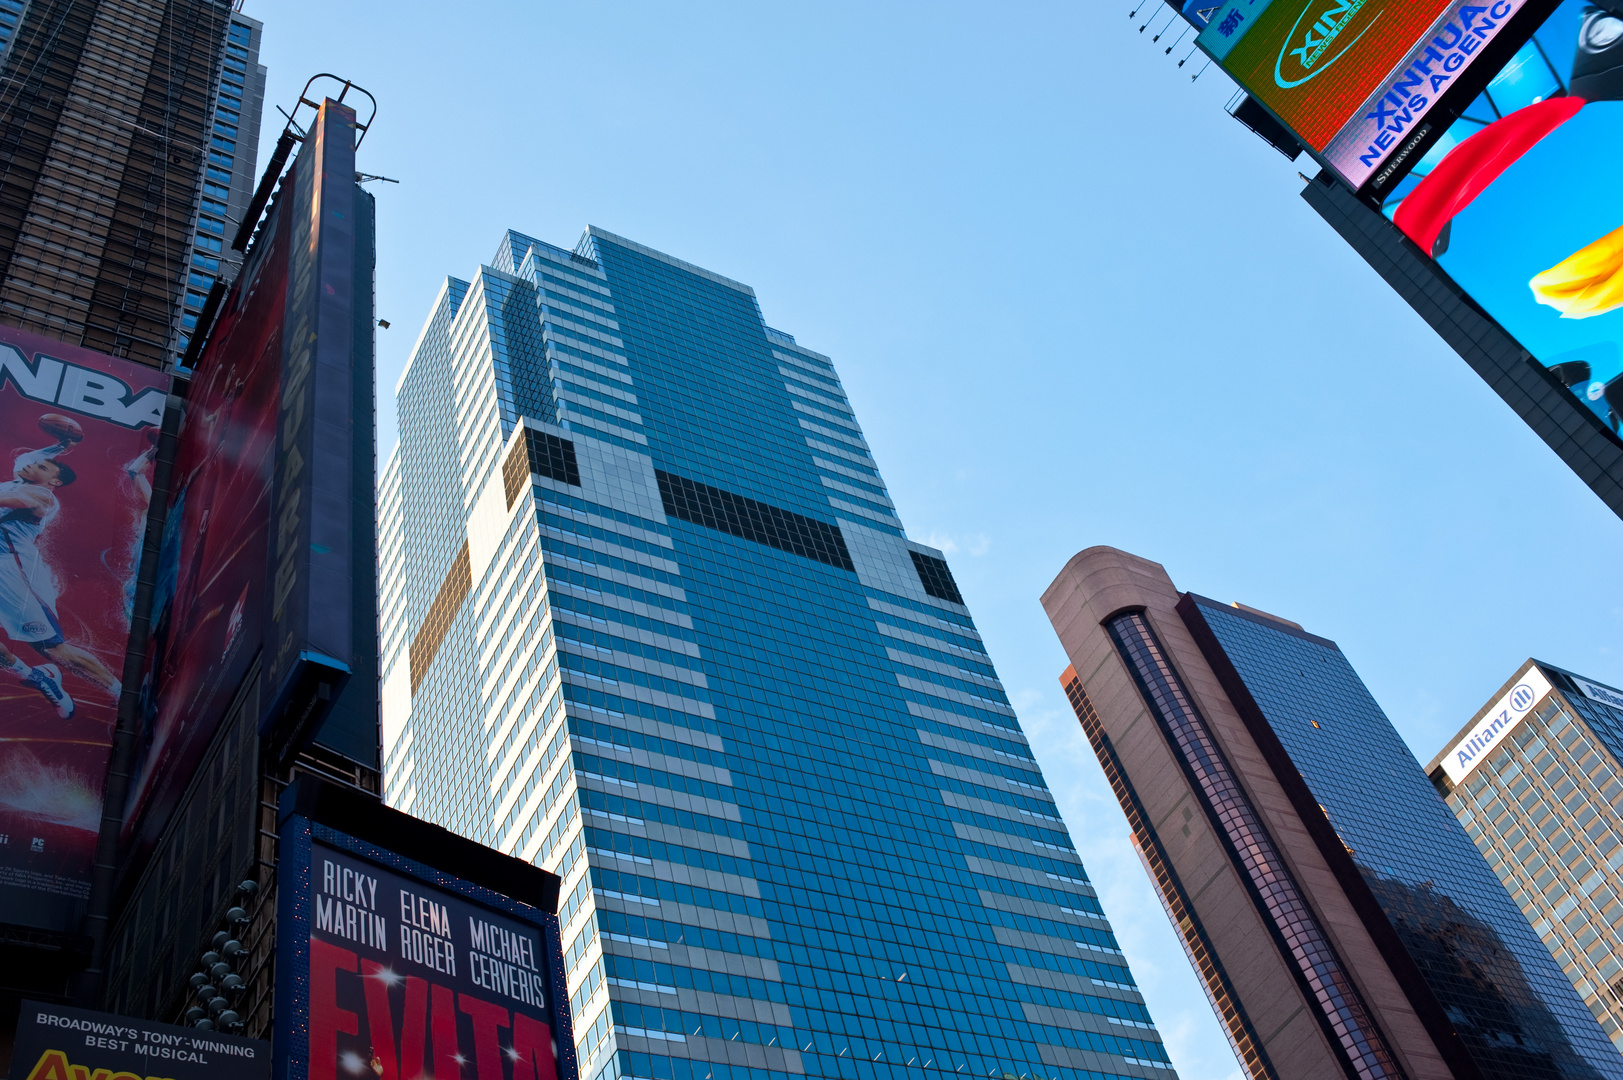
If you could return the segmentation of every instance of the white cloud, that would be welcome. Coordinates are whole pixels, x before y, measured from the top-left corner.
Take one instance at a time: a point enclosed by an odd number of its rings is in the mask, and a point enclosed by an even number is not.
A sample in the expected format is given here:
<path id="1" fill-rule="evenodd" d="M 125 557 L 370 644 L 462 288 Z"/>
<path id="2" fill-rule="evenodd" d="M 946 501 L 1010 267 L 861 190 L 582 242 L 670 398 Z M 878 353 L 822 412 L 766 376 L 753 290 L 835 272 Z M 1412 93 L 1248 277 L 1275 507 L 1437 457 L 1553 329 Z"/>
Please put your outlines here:
<path id="1" fill-rule="evenodd" d="M 924 542 L 930 546 L 938 548 L 945 554 L 951 555 L 960 552 L 976 557 L 986 554 L 990 549 L 992 542 L 990 536 L 984 533 L 967 534 L 961 537 L 933 531 Z"/>

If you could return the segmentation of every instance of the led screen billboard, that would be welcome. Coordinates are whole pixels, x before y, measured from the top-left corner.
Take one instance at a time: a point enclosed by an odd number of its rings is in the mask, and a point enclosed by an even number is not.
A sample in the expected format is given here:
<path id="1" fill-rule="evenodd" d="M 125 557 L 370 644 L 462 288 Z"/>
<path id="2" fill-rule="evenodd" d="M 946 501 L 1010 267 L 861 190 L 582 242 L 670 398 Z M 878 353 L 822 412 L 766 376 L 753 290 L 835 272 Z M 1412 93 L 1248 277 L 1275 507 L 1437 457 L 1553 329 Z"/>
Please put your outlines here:
<path id="1" fill-rule="evenodd" d="M 1429 112 L 1521 8 L 1525 0 L 1229 0 L 1214 12 L 1197 41 L 1251 97 L 1269 108 L 1313 152 L 1354 188 L 1360 187 L 1401 147 L 1424 134 L 1420 126 Z"/>
<path id="2" fill-rule="evenodd" d="M 140 556 L 152 490 L 153 464 L 169 379 L 156 369 L 0 326 L 0 442 L 6 479 L 0 481 L 0 922 L 72 932 L 88 896 Z"/>
<path id="3" fill-rule="evenodd" d="M 556 914 L 439 868 L 448 859 L 472 873 L 474 862 L 518 862 L 487 849 L 459 861 L 456 849 L 476 846 L 367 800 L 302 777 L 283 799 L 277 928 L 276 1075 L 332 1080 L 347 1076 L 459 1076 L 488 1080 L 575 1080 L 576 1065 Z M 557 878 L 522 863 L 511 871 L 546 883 L 532 901 L 556 905 Z M 361 840 L 336 826 L 352 812 L 354 829 L 372 838 Z M 388 849 L 375 842 L 388 835 Z"/>
<path id="4" fill-rule="evenodd" d="M 1400 228 L 1615 434 L 1623 424 L 1623 210 L 1618 201 L 1619 178 L 1623 176 L 1623 2 L 1589 3 L 1567 0 L 1544 22 L 1388 198 L 1384 209 Z"/>

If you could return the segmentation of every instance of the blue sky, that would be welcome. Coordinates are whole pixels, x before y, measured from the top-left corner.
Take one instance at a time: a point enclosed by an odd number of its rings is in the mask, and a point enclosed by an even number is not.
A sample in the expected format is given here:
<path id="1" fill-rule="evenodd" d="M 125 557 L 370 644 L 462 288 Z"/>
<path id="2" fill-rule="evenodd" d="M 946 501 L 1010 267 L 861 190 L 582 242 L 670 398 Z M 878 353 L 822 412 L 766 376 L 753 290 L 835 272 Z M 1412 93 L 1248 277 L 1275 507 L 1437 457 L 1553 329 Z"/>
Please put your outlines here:
<path id="1" fill-rule="evenodd" d="M 379 336 L 381 450 L 393 444 L 392 387 L 443 276 L 471 274 L 508 226 L 571 247 L 589 222 L 755 286 L 767 321 L 834 358 L 911 536 L 944 547 L 1184 1078 L 1241 1075 L 1128 843 L 1126 824 L 1056 684 L 1065 661 L 1037 597 L 1076 550 L 1103 542 L 1161 561 L 1180 587 L 1276 612 L 1339 642 L 1417 755 L 1427 760 L 1530 654 L 1623 686 L 1623 601 L 1613 580 L 1623 525 L 1298 197 L 1297 168 L 1222 112 L 1233 87 L 1154 43 L 1124 2 L 1049 4 L 433 4 L 248 0 L 247 13 L 265 20 L 270 100 L 288 105 L 309 73 L 336 71 L 373 90 L 382 105 L 360 167 L 402 181 L 379 186 Z"/>

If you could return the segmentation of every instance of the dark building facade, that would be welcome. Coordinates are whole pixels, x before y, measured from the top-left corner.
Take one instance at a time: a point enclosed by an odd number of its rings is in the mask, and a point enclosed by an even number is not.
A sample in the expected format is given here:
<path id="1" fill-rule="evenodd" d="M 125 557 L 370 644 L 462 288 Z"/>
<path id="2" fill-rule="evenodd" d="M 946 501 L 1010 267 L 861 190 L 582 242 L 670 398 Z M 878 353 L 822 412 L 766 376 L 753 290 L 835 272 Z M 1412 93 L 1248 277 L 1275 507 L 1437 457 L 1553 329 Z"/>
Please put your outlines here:
<path id="1" fill-rule="evenodd" d="M 185 346 L 187 289 L 205 295 L 214 278 L 229 272 L 223 251 L 251 192 L 265 72 L 257 61 L 260 25 L 219 0 L 39 0 L 24 7 L 0 54 L 0 321 L 119 357 L 163 366 Z"/>
<path id="2" fill-rule="evenodd" d="M 1134 839 L 1243 1066 L 1254 1080 L 1320 1077 L 1623 1078 L 1623 1062 L 1335 644 L 1280 618 L 1178 591 L 1160 565 L 1102 546 L 1073 557 L 1042 599 L 1072 663 L 1061 681 L 1132 824 Z"/>

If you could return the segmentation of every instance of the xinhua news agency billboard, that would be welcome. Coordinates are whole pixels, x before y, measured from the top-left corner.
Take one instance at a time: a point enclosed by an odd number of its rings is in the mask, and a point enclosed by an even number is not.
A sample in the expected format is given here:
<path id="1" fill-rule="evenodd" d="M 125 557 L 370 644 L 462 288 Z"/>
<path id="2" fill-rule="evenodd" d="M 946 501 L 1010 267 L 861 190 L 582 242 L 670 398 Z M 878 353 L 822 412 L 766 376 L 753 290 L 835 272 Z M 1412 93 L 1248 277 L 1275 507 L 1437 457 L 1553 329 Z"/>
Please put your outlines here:
<path id="1" fill-rule="evenodd" d="M 326 1080 L 351 1076 L 410 1077 L 464 1077 L 470 1080 L 575 1080 L 577 1074 L 557 915 L 440 867 L 446 863 L 517 862 L 487 849 L 467 855 L 472 843 L 320 782 L 302 779 L 284 797 L 281 812 L 277 939 L 276 1076 Z M 525 863 L 512 871 L 547 882 L 536 902 L 556 905 L 557 879 Z M 364 840 L 336 826 L 348 816 Z"/>
<path id="2" fill-rule="evenodd" d="M 1249 95 L 1272 111 L 1316 157 L 1357 190 L 1395 156 L 1400 159 L 1431 131 L 1425 119 L 1529 0 L 1227 0 L 1213 14 L 1196 41 Z"/>
<path id="3" fill-rule="evenodd" d="M 0 509 L 0 922 L 75 933 L 89 892 L 140 556 L 151 497 L 156 442 L 166 401 L 168 378 L 156 369 L 0 326 Z"/>
<path id="4" fill-rule="evenodd" d="M 1615 434 L 1623 427 L 1623 158 L 1623 0 L 1567 1 L 1550 15 L 1387 198 L 1384 208 L 1395 224 Z"/>

